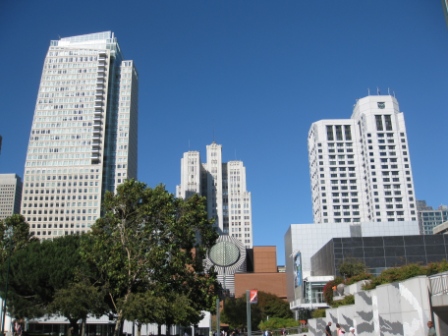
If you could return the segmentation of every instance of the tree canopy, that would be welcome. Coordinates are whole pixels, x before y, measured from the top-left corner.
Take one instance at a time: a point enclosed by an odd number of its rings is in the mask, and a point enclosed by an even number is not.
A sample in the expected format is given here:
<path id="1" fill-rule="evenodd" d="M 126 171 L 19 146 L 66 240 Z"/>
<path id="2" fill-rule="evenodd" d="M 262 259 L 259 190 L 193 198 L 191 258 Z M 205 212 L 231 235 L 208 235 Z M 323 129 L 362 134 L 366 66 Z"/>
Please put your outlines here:
<path id="1" fill-rule="evenodd" d="M 30 235 L 29 226 L 21 215 L 14 215 L 0 222 L 0 296 L 5 297 L 5 284 L 9 282 L 8 299 L 8 310 L 14 318 L 32 318 L 51 313 L 67 317 L 77 334 L 77 320 L 86 318 L 88 314 L 99 315 L 112 312 L 116 318 L 116 336 L 120 333 L 124 318 L 140 323 L 157 323 L 169 326 L 173 324 L 187 325 L 198 323 L 202 317 L 201 310 L 214 310 L 214 299 L 221 288 L 213 269 L 204 269 L 203 262 L 206 252 L 215 242 L 218 235 L 207 215 L 204 198 L 195 195 L 185 200 L 176 198 L 161 185 L 153 189 L 136 180 L 128 180 L 117 188 L 116 193 L 105 193 L 102 215 L 93 226 L 90 233 L 79 236 L 65 236 L 51 240 L 39 241 Z"/>
<path id="2" fill-rule="evenodd" d="M 71 235 L 41 242 L 33 241 L 11 254 L 8 280 L 9 284 L 8 299 L 8 310 L 15 318 L 28 317 L 40 317 L 46 314 L 59 314 L 67 317 L 73 325 L 79 318 L 85 318 L 88 313 L 99 314 L 105 312 L 105 306 L 101 309 L 96 309 L 104 300 L 104 295 L 96 294 L 99 290 L 93 288 L 87 271 L 81 257 L 79 249 L 82 237 Z M 2 263 L 1 284 L 5 284 L 7 274 L 6 263 Z M 88 297 L 83 297 L 88 293 Z M 89 305 L 85 303 L 89 300 Z"/>
<path id="3" fill-rule="evenodd" d="M 188 314 L 188 320 L 193 323 L 201 319 L 200 310 L 210 308 L 219 287 L 215 272 L 204 270 L 202 262 L 206 249 L 212 246 L 218 236 L 207 216 L 204 199 L 195 194 L 186 200 L 174 198 L 161 184 L 153 189 L 140 182 L 133 180 L 128 180 L 118 187 L 116 193 L 106 193 L 103 204 L 103 215 L 92 228 L 89 244 L 83 245 L 83 255 L 97 269 L 99 276 L 98 280 L 107 294 L 110 307 L 117 317 L 115 335 L 120 333 L 124 316 L 132 316 L 136 319 L 141 319 L 136 312 L 136 305 L 142 304 L 141 296 L 158 298 L 157 304 L 161 307 L 160 311 L 151 318 L 153 322 L 169 325 L 179 323 L 178 316 L 173 318 L 174 307 L 165 304 L 161 298 L 172 298 L 183 302 L 194 310 L 195 314 Z"/>
<path id="4" fill-rule="evenodd" d="M 365 273 L 367 269 L 366 268 L 365 264 L 361 261 L 357 259 L 353 258 L 347 258 L 339 265 L 338 270 L 340 275 L 349 278 Z"/>
<path id="5" fill-rule="evenodd" d="M 286 319 L 292 318 L 293 315 L 289 307 L 289 303 L 285 301 L 273 294 L 260 291 L 258 291 L 258 304 L 251 304 L 251 326 L 259 326 L 262 321 L 273 318 Z M 234 328 L 243 328 L 247 325 L 246 310 L 246 298 L 244 294 L 241 298 L 226 298 L 222 316 L 222 321 L 229 324 Z"/>

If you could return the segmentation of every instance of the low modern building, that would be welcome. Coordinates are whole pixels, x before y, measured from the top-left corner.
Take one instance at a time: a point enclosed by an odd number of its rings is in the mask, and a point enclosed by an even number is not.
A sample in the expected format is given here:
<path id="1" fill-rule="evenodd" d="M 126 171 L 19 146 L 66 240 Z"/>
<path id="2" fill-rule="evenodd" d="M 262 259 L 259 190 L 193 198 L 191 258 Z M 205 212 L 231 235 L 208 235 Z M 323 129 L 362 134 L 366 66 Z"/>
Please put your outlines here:
<path id="1" fill-rule="evenodd" d="M 339 272 L 339 265 L 345 261 L 355 260 L 363 262 L 370 273 L 377 275 L 387 268 L 403 266 L 404 265 L 414 263 L 426 265 L 431 262 L 437 262 L 448 259 L 448 236 L 444 235 L 413 235 L 411 236 L 395 236 L 361 237 L 333 238 L 318 251 L 311 259 L 313 275 L 321 276 L 326 275 L 345 276 Z"/>
<path id="2" fill-rule="evenodd" d="M 0 174 L 0 220 L 4 219 L 14 214 L 20 214 L 20 204 L 22 193 L 22 183 L 21 179 L 18 175 L 14 174 Z"/>
<path id="3" fill-rule="evenodd" d="M 357 224 L 347 223 L 296 224 L 292 224 L 285 235 L 285 252 L 286 274 L 287 297 L 291 307 L 294 310 L 303 308 L 307 304 L 303 279 L 316 275 L 312 273 L 311 261 L 311 257 L 333 238 L 338 237 L 344 238 L 353 237 L 403 236 L 412 235 L 419 235 L 419 227 L 417 221 L 399 221 L 395 222 L 366 222 Z"/>

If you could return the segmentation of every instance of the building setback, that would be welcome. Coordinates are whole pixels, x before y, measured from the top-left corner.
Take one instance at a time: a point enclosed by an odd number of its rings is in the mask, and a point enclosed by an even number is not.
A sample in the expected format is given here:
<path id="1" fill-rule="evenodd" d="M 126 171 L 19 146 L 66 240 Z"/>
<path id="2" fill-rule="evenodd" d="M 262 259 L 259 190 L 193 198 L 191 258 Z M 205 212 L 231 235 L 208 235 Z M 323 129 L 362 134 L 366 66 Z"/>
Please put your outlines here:
<path id="1" fill-rule="evenodd" d="M 309 131 L 308 146 L 314 223 L 339 223 L 417 221 L 417 213 L 415 195 L 404 117 L 395 98 L 386 94 L 362 98 L 357 101 L 350 119 L 332 120 L 323 120 L 313 123 Z"/>
<path id="2" fill-rule="evenodd" d="M 137 178 L 138 75 L 132 60 L 124 60 L 116 38 L 111 31 L 63 38 L 51 41 L 44 63 L 30 136 L 24 174 L 24 188 L 22 198 L 22 212 L 30 226 L 30 230 L 36 237 L 43 239 L 88 231 L 90 227 L 101 214 L 101 201 L 106 191 L 114 191 L 126 178 Z"/>
<path id="3" fill-rule="evenodd" d="M 198 151 L 191 151 L 184 153 L 181 163 L 181 183 L 177 186 L 176 193 L 177 197 L 186 198 L 196 193 L 206 197 L 207 201 L 207 209 L 209 218 L 213 218 L 217 227 L 221 235 L 228 235 L 237 239 L 247 248 L 253 248 L 253 242 L 251 202 L 251 194 L 247 191 L 246 184 L 246 170 L 242 161 L 230 161 L 226 163 L 222 163 L 222 146 L 214 142 L 207 146 L 206 155 L 207 159 L 206 163 L 201 163 L 200 154 Z"/>
<path id="4" fill-rule="evenodd" d="M 20 177 L 15 174 L 0 174 L 0 221 L 14 214 L 20 213 L 20 204 L 22 192 L 22 182 Z"/>

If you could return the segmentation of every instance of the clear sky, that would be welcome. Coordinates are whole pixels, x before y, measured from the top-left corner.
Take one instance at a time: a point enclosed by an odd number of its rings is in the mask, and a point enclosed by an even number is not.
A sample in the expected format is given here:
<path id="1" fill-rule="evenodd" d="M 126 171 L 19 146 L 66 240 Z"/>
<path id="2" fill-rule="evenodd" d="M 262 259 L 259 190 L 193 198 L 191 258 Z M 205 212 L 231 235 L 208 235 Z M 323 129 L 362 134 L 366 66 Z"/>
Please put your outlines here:
<path id="1" fill-rule="evenodd" d="M 3 148 L 0 157 L 0 173 L 16 173 L 22 176 L 30 130 L 44 58 L 51 39 L 110 30 L 115 33 L 125 58 L 134 60 L 138 69 L 140 82 L 139 117 L 139 179 L 152 187 L 162 182 L 173 194 L 180 179 L 180 159 L 185 151 L 198 149 L 205 158 L 205 146 L 214 140 L 223 145 L 223 160 L 242 160 L 246 166 L 248 190 L 252 193 L 254 245 L 276 245 L 279 265 L 284 263 L 284 234 L 291 223 L 312 223 L 312 214 L 307 149 L 307 133 L 312 122 L 322 119 L 350 118 L 355 100 L 380 89 L 381 93 L 394 92 L 405 115 L 417 199 L 424 199 L 434 207 L 448 203 L 447 145 L 448 105 L 448 33 L 440 0 L 277 0 L 103 1 L 47 1 L 1 0 L 0 5 L 0 63 L 2 67 L 0 86 L 0 133 L 3 137 Z"/>

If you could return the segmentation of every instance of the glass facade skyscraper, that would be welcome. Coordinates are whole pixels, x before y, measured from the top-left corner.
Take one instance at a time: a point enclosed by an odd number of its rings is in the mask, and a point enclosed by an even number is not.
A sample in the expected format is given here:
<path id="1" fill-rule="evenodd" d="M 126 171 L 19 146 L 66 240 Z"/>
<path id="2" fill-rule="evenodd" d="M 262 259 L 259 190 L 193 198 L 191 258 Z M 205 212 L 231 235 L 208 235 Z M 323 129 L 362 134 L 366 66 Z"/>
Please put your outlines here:
<path id="1" fill-rule="evenodd" d="M 132 60 L 124 60 L 119 46 L 113 32 L 112 31 L 62 38 L 51 42 L 44 63 L 30 136 L 25 166 L 22 200 L 22 212 L 30 226 L 30 230 L 36 237 L 43 239 L 88 231 L 90 227 L 100 215 L 102 198 L 106 191 L 114 191 L 126 178 L 137 178 L 138 75 Z"/>

